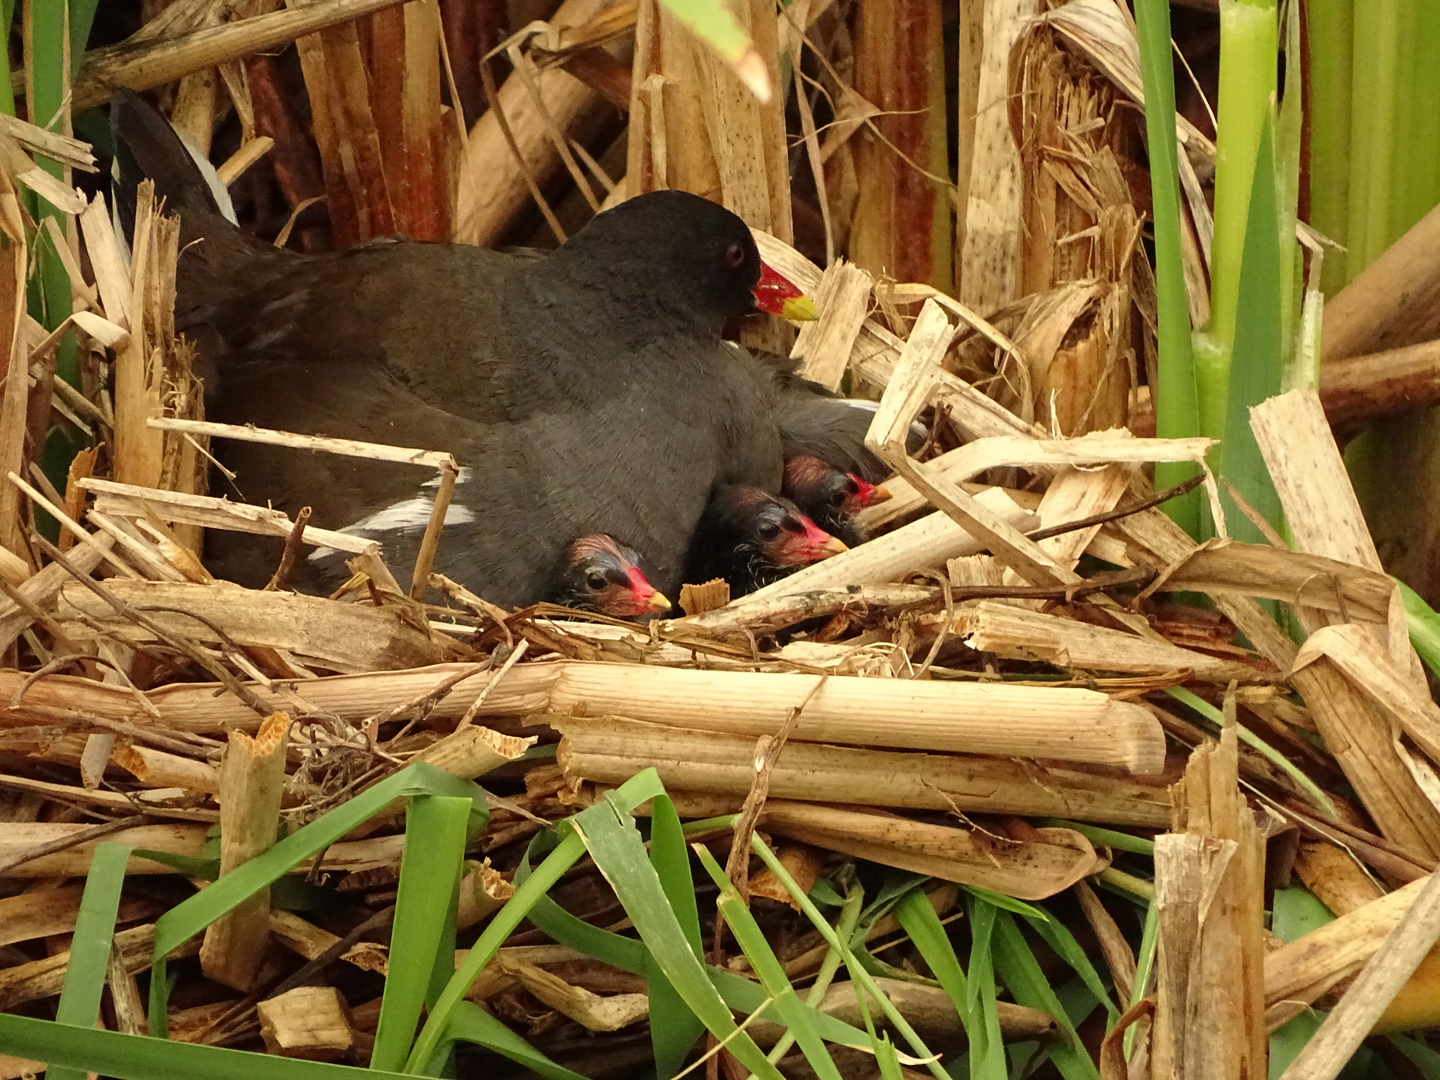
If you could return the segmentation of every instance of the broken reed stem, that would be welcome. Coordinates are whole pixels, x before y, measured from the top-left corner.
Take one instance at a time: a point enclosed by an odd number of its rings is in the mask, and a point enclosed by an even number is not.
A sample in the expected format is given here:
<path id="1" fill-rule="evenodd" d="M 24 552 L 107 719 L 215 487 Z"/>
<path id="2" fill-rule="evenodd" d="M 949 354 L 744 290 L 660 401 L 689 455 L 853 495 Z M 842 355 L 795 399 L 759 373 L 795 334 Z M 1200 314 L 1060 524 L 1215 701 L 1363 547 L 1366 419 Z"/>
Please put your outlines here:
<path id="1" fill-rule="evenodd" d="M 1440 937 L 1440 876 L 1431 875 L 1408 911 L 1389 934 L 1321 1026 L 1282 1075 L 1281 1080 L 1332 1080 L 1350 1059 L 1392 1000 Z"/>
<path id="2" fill-rule="evenodd" d="M 452 457 L 440 467 L 438 479 L 438 488 L 424 535 L 417 556 L 409 596 L 417 602 L 422 600 L 427 588 L 431 569 L 441 533 L 459 474 L 456 464 Z"/>
<path id="3" fill-rule="evenodd" d="M 354 457 L 428 467 L 433 469 L 458 468 L 451 453 L 395 446 L 354 440 L 305 435 L 247 425 L 234 425 L 175 418 L 152 417 L 147 419 L 147 426 L 155 429 L 239 440 Z"/>
<path id="4" fill-rule="evenodd" d="M 220 768 L 221 838 L 221 871 L 222 877 L 275 844 L 281 798 L 286 782 L 286 748 L 290 716 L 278 711 L 265 718 L 256 736 L 233 731 Z M 267 885 L 207 927 L 200 954 L 202 968 L 208 978 L 242 991 L 249 991 L 258 977 L 269 941 L 270 890 Z"/>
<path id="5" fill-rule="evenodd" d="M 287 580 L 299 555 L 299 549 L 303 543 L 305 531 L 313 512 L 312 506 L 304 506 L 296 514 L 292 528 L 286 539 L 280 562 L 274 574 L 262 591 L 279 591 Z"/>

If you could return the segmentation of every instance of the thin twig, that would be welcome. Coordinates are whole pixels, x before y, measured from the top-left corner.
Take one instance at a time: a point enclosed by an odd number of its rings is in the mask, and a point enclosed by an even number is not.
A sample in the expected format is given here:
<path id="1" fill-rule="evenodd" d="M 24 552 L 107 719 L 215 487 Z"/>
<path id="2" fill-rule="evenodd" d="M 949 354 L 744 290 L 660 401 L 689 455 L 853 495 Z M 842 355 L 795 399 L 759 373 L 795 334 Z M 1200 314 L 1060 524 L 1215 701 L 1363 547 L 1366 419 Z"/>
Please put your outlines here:
<path id="1" fill-rule="evenodd" d="M 129 828 L 145 824 L 150 817 L 145 814 L 139 814 L 87 828 L 71 834 L 66 837 L 36 845 L 23 851 L 17 856 L 5 862 L 0 862 L 0 876 L 3 876 L 15 868 L 33 860 L 92 841 Z"/>

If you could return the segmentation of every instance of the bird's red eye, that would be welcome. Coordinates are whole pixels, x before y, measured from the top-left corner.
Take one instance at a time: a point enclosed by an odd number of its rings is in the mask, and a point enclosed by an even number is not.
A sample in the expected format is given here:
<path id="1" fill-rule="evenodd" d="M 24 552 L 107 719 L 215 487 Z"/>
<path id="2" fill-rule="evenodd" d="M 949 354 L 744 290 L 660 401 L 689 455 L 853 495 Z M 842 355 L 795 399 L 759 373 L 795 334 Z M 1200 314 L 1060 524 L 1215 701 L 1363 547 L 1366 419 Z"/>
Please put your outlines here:
<path id="1" fill-rule="evenodd" d="M 739 242 L 729 244 L 724 255 L 729 266 L 733 268 L 738 268 L 745 262 L 745 249 Z"/>

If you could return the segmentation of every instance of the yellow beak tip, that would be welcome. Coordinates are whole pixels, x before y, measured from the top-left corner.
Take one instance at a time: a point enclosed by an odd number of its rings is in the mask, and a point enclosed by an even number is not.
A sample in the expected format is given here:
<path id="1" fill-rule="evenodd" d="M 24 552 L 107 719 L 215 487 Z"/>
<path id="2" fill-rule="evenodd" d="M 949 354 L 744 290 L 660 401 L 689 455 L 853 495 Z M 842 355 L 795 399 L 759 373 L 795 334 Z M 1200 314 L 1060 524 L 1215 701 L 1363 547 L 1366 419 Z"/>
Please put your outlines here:
<path id="1" fill-rule="evenodd" d="M 870 503 L 872 505 L 888 501 L 893 498 L 892 493 L 884 487 L 876 486 L 871 494 Z"/>
<path id="2" fill-rule="evenodd" d="M 848 546 L 838 538 L 832 536 L 824 545 L 824 549 L 832 555 L 842 553 L 849 550 Z"/>
<path id="3" fill-rule="evenodd" d="M 659 613 L 670 610 L 672 604 L 665 595 L 657 591 L 651 595 L 648 601 L 648 605 L 654 612 Z"/>
<path id="4" fill-rule="evenodd" d="M 781 312 L 782 317 L 791 321 L 816 321 L 819 317 L 818 309 L 812 300 L 807 296 L 802 295 L 785 300 Z"/>

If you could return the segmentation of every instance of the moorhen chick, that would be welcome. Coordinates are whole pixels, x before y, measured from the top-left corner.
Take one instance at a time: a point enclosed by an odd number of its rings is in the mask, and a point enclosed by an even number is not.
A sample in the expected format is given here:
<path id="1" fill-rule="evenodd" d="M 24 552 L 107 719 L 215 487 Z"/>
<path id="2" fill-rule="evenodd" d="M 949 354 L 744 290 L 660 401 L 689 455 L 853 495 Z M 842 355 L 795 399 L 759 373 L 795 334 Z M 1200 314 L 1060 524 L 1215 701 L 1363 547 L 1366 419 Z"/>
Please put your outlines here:
<path id="1" fill-rule="evenodd" d="M 693 537 L 686 567 L 685 580 L 696 585 L 721 577 L 729 583 L 732 597 L 741 596 L 765 586 L 803 567 L 847 550 L 845 543 L 822 530 L 790 501 L 749 485 L 728 485 L 718 489 L 705 510 Z"/>
<path id="2" fill-rule="evenodd" d="M 889 491 L 873 484 L 861 476 L 841 470 L 813 455 L 799 454 L 786 458 L 782 486 L 782 495 L 789 499 L 821 528 L 840 539 L 849 547 L 856 546 L 866 538 L 854 520 L 854 515 L 866 507 L 888 500 L 891 496 Z"/>
<path id="3" fill-rule="evenodd" d="M 562 565 L 546 597 L 553 602 L 579 610 L 591 611 L 618 618 L 634 618 L 658 614 L 671 609 L 670 601 L 653 587 L 643 572 L 639 555 L 610 536 L 595 534 L 576 539 L 565 548 Z"/>
<path id="4" fill-rule="evenodd" d="M 597 533 L 624 536 L 648 556 L 663 594 L 678 586 L 687 546 L 712 491 L 735 483 L 777 492 L 783 467 L 776 387 L 763 366 L 720 340 L 726 320 L 763 309 L 793 314 L 798 290 L 763 267 L 748 228 L 730 211 L 685 192 L 654 192 L 599 215 L 567 243 L 544 258 L 524 258 L 458 244 L 379 240 L 336 254 L 304 256 L 252 242 L 219 214 L 199 171 L 165 119 L 132 93 L 118 90 L 111 104 L 122 200 L 145 175 L 183 220 L 175 326 L 197 344 L 206 378 L 208 416 L 221 422 L 448 451 L 470 469 L 456 489 L 435 568 L 495 603 L 512 608 L 539 599 L 572 538 Z M 317 454 L 305 464 L 294 450 L 220 439 L 217 452 L 245 499 L 291 512 L 309 503 L 316 522 L 384 540 L 386 559 L 399 570 L 428 518 L 429 494 L 410 466 Z M 206 550 L 215 571 L 245 584 L 266 581 L 281 550 L 254 537 L 214 531 Z M 340 573 L 323 557 L 311 561 L 327 585 Z"/>

